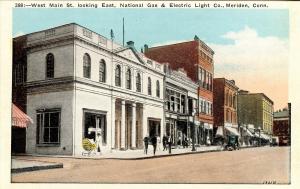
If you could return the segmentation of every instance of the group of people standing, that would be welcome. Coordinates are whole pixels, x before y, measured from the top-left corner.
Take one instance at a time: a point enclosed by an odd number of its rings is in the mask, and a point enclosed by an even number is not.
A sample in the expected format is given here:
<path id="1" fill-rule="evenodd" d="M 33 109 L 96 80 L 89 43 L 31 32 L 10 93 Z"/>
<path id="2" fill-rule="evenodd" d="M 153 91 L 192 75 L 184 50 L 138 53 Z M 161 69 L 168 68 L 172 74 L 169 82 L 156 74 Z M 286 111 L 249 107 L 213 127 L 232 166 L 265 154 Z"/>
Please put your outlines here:
<path id="1" fill-rule="evenodd" d="M 145 136 L 143 140 L 144 142 L 144 153 L 147 154 L 148 152 L 148 146 L 150 141 L 153 147 L 153 155 L 155 155 L 157 147 L 157 143 L 159 142 L 160 144 L 160 138 L 158 136 L 154 136 L 150 138 L 151 137 L 146 136 L 146 138 Z M 169 153 L 170 154 L 171 154 L 172 140 L 170 136 L 168 136 L 164 135 L 162 140 L 163 144 L 163 151 L 167 150 L 168 147 Z"/>

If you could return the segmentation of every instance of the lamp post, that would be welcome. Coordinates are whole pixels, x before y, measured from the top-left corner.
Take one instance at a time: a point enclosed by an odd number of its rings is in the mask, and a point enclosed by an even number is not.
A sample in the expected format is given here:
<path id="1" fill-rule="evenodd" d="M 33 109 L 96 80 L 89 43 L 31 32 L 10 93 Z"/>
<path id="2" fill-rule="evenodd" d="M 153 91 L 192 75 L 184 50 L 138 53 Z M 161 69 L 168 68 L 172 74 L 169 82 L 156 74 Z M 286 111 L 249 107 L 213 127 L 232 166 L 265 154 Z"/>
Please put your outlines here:
<path id="1" fill-rule="evenodd" d="M 192 138 L 193 136 L 192 141 L 192 151 L 196 151 L 195 144 L 195 117 L 194 112 L 192 113 L 193 119 L 193 134 Z"/>
<path id="2" fill-rule="evenodd" d="M 259 126 L 258 130 L 259 128 L 259 146 L 261 146 L 261 128 Z"/>

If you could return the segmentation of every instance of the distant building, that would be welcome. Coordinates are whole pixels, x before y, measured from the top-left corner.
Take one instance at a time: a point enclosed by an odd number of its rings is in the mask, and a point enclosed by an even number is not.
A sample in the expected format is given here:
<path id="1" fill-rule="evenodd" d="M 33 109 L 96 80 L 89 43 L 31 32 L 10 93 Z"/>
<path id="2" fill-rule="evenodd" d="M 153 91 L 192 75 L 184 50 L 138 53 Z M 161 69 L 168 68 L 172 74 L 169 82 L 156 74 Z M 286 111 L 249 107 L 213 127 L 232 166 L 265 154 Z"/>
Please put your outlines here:
<path id="1" fill-rule="evenodd" d="M 228 80 L 224 78 L 214 78 L 213 82 L 214 100 L 213 110 L 214 114 L 214 132 L 217 138 L 219 136 L 234 135 L 239 136 L 237 117 L 237 100 L 238 88 L 235 84 L 235 80 Z"/>
<path id="2" fill-rule="evenodd" d="M 290 108 L 286 109 L 284 109 L 280 111 L 274 112 L 274 118 L 273 122 L 274 126 L 273 127 L 273 136 L 277 136 L 279 140 L 279 145 L 290 145 L 290 136 L 291 132 L 290 121 Z"/>
<path id="3" fill-rule="evenodd" d="M 240 91 L 238 95 L 238 123 L 241 125 L 250 125 L 248 124 L 254 125 L 254 129 L 259 129 L 260 131 L 266 133 L 264 134 L 272 135 L 273 131 L 273 101 L 263 93 L 250 93 L 247 91 Z"/>
<path id="4" fill-rule="evenodd" d="M 201 144 L 208 144 L 212 142 L 213 134 L 213 109 L 212 111 L 213 103 L 213 86 L 214 64 L 213 58 L 214 54 L 213 50 L 196 36 L 195 35 L 194 40 L 180 43 L 173 44 L 154 47 L 149 48 L 146 44 L 145 47 L 144 52 L 146 56 L 161 63 L 168 62 L 171 69 L 176 70 L 180 68 L 184 68 L 187 72 L 187 76 L 191 78 L 193 81 L 198 83 L 199 111 L 199 116 L 200 126 L 196 128 L 197 135 L 200 139 Z"/>

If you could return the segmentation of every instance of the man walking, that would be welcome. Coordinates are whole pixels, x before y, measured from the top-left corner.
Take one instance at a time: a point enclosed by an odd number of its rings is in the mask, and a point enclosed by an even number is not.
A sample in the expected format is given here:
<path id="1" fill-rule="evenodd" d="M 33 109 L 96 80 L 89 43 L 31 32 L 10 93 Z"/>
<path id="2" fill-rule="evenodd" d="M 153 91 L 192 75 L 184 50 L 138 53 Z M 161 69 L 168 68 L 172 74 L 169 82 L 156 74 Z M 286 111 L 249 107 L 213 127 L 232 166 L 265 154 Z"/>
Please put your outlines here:
<path id="1" fill-rule="evenodd" d="M 172 142 L 171 136 L 168 137 L 168 142 L 169 154 L 171 154 L 171 150 Z"/>
<path id="2" fill-rule="evenodd" d="M 163 151 L 167 150 L 167 147 L 168 139 L 166 135 L 164 135 L 163 138 Z"/>
<path id="3" fill-rule="evenodd" d="M 156 136 L 153 136 L 151 139 L 151 140 L 153 147 L 153 154 L 155 155 L 157 144 L 157 140 Z"/>
<path id="4" fill-rule="evenodd" d="M 143 140 L 144 142 L 144 153 L 147 154 L 148 147 L 149 141 L 149 140 L 148 136 L 145 136 Z"/>

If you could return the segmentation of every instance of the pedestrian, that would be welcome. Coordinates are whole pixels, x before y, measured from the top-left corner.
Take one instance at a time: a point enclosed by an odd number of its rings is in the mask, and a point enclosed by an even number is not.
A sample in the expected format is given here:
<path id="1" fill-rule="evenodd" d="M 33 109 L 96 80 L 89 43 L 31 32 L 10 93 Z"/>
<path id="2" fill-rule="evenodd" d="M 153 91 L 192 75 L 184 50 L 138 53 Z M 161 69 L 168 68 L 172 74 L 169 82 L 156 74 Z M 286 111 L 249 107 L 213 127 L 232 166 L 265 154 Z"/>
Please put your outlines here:
<path id="1" fill-rule="evenodd" d="M 169 154 L 171 154 L 171 153 L 172 139 L 170 135 L 168 138 L 168 142 Z"/>
<path id="2" fill-rule="evenodd" d="M 149 137 L 147 136 L 145 136 L 143 140 L 144 142 L 144 153 L 147 154 L 148 147 L 149 141 Z"/>
<path id="3" fill-rule="evenodd" d="M 163 151 L 167 150 L 168 137 L 165 135 L 163 137 Z"/>
<path id="4" fill-rule="evenodd" d="M 97 152 L 100 153 L 101 153 L 101 152 L 100 146 L 102 146 L 102 142 L 101 131 L 99 132 L 97 132 L 96 137 L 96 144 Z"/>
<path id="5" fill-rule="evenodd" d="M 160 136 L 157 136 L 157 150 L 161 151 L 159 150 L 162 150 L 160 148 L 161 144 L 161 140 Z"/>
<path id="6" fill-rule="evenodd" d="M 151 138 L 151 142 L 153 146 L 153 154 L 155 155 L 157 144 L 157 138 L 158 137 L 154 136 Z"/>

